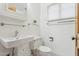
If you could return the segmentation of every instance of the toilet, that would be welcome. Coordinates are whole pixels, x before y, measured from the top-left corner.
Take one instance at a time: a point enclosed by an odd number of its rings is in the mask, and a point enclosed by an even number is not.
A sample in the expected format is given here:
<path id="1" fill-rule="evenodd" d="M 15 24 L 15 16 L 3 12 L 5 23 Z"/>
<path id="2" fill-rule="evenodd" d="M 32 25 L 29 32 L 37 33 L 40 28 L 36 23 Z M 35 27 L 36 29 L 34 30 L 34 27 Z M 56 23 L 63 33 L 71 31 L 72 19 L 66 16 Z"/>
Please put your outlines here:
<path id="1" fill-rule="evenodd" d="M 32 48 L 32 49 L 34 52 L 33 51 L 34 55 L 41 56 L 50 56 L 50 55 L 52 51 L 52 49 L 47 46 L 45 46 L 43 40 L 42 41 L 41 37 L 36 37 L 38 38 L 34 38 L 34 40 L 31 45 L 33 45 Z"/>
<path id="2" fill-rule="evenodd" d="M 52 51 L 49 47 L 45 46 L 39 46 L 41 47 L 37 48 L 38 52 L 38 55 L 41 56 L 50 56 L 50 54 Z"/>

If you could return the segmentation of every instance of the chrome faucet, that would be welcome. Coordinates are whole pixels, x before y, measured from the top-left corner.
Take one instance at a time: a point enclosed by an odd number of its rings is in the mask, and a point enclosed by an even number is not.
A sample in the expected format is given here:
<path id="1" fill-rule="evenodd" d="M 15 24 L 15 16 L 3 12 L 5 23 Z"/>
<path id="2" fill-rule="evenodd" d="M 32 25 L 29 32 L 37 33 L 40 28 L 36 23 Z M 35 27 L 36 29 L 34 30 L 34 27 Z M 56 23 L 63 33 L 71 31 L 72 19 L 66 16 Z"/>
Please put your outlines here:
<path id="1" fill-rule="evenodd" d="M 18 33 L 18 29 L 17 31 L 16 29 L 14 37 L 17 37 L 19 32 Z"/>

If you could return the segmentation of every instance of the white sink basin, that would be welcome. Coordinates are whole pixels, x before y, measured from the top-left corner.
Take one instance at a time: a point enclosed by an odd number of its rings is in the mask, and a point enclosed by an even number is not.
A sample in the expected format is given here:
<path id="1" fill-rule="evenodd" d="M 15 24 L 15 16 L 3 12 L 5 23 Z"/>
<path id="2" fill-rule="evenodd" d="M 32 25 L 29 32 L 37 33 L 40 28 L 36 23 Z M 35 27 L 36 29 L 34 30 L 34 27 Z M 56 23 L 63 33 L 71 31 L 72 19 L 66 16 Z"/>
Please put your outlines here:
<path id="1" fill-rule="evenodd" d="M 23 43 L 28 41 L 32 41 L 34 37 L 32 36 L 34 35 L 27 35 L 26 37 L 16 38 L 11 38 L 13 37 L 9 38 L 0 38 L 0 42 L 4 47 L 9 48 L 15 47 Z"/>

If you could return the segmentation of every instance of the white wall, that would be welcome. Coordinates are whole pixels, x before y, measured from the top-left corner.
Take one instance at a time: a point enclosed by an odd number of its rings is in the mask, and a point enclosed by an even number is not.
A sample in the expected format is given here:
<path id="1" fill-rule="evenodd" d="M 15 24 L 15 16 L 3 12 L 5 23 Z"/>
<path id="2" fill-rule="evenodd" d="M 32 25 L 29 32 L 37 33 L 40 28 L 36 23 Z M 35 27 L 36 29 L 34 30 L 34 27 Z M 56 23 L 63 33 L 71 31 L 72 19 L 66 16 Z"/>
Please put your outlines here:
<path id="1" fill-rule="evenodd" d="M 71 40 L 75 33 L 75 25 L 73 24 L 68 24 L 54 25 L 47 25 L 47 19 L 48 21 L 47 14 L 47 6 L 50 4 L 43 4 L 42 2 L 41 6 L 41 10 L 40 23 L 40 34 L 43 39 L 44 40 L 46 45 L 50 47 L 54 53 L 58 55 L 63 55 L 61 56 L 65 55 L 63 56 L 75 55 L 75 49 L 74 44 L 75 46 L 74 41 Z M 52 43 L 49 38 L 51 35 L 54 39 L 54 40 Z M 67 15 L 66 13 L 65 16 Z M 73 51 L 73 52 L 72 53 L 72 51 Z"/>
<path id="2" fill-rule="evenodd" d="M 30 32 L 29 33 L 34 35 L 36 35 L 34 36 L 39 35 L 39 26 L 40 14 L 40 4 L 38 3 L 28 3 L 27 6 L 27 23 L 31 25 L 28 26 L 28 28 Z M 33 21 L 36 20 L 37 22 L 35 26 L 33 22 Z"/>

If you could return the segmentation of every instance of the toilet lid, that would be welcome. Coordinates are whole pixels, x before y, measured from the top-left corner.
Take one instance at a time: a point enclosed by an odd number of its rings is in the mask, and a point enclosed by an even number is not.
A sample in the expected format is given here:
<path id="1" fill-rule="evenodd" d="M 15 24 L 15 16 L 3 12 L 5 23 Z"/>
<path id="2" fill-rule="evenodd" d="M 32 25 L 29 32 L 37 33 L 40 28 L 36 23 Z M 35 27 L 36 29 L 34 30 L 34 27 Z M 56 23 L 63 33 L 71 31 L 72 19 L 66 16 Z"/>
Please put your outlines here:
<path id="1" fill-rule="evenodd" d="M 42 46 L 37 49 L 43 52 L 50 52 L 52 50 L 50 48 L 45 46 Z"/>

